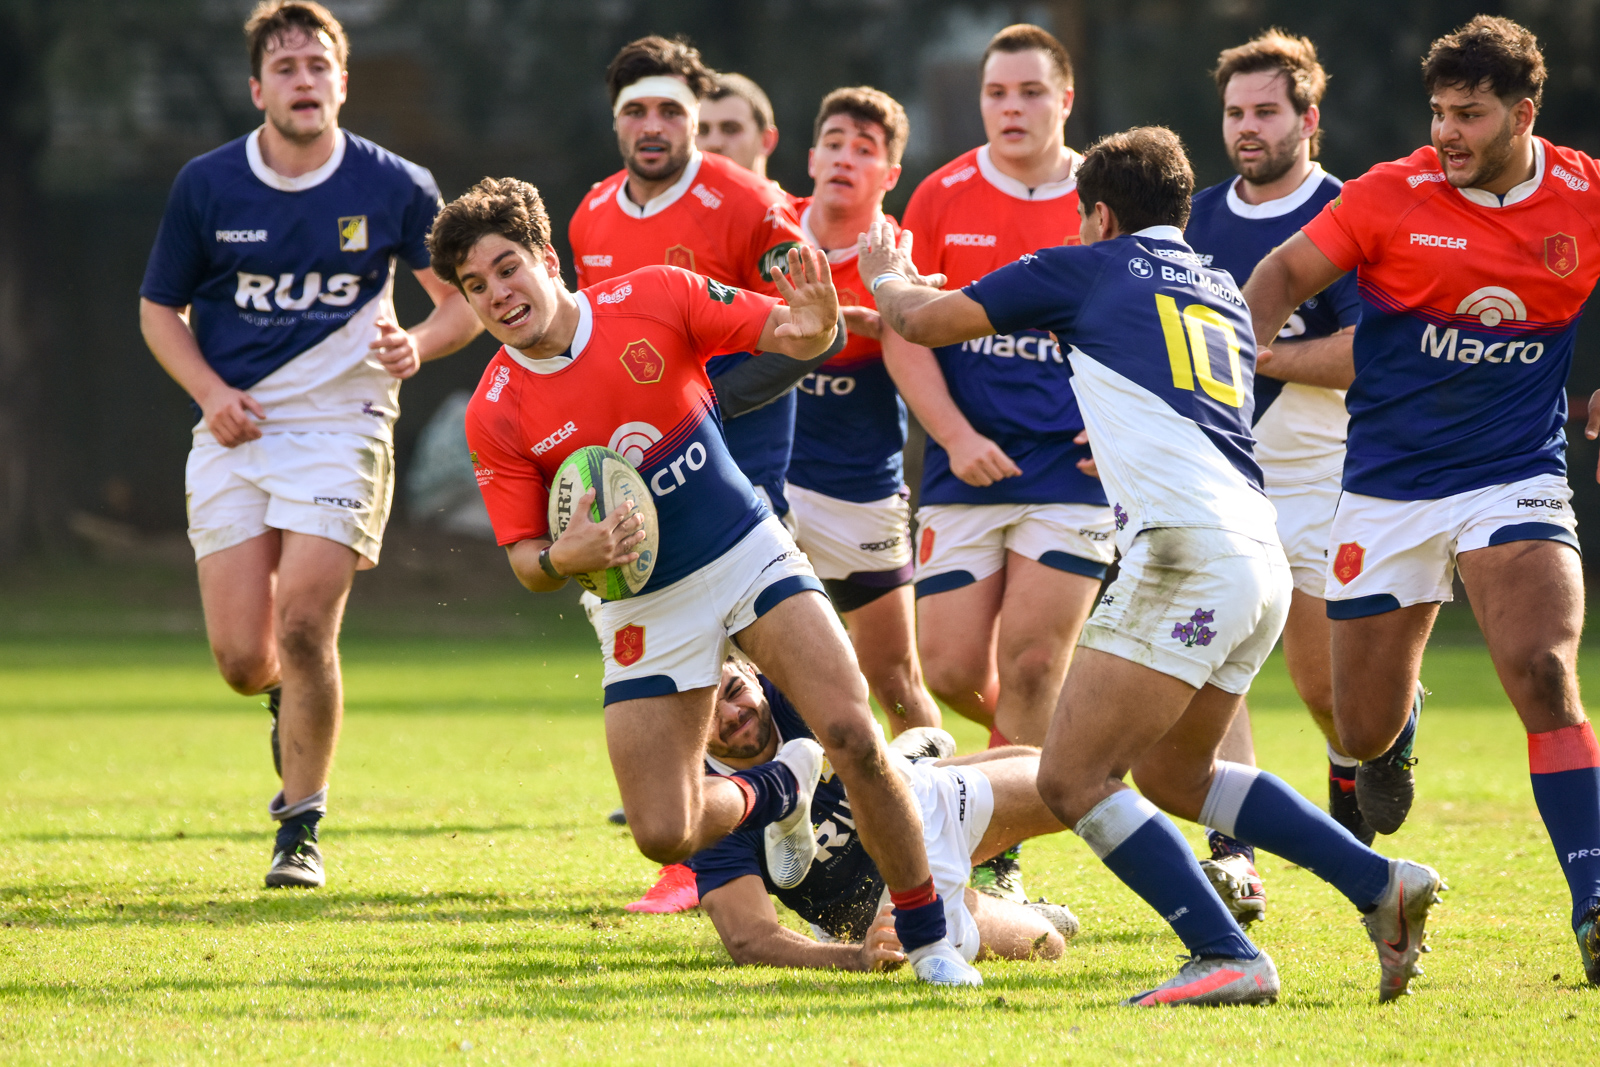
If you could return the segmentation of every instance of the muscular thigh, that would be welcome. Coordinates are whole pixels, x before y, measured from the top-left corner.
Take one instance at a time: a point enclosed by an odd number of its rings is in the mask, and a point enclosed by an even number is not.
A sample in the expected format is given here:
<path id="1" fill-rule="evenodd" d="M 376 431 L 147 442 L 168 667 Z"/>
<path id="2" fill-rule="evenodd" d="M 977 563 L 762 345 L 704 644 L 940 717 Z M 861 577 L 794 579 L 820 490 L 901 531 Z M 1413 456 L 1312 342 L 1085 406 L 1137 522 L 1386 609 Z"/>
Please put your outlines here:
<path id="1" fill-rule="evenodd" d="M 683 692 L 608 704 L 605 709 L 605 727 L 608 752 L 630 823 L 662 821 L 676 823 L 688 820 L 695 807 L 704 773 L 704 747 L 713 713 L 715 687 L 704 687 Z"/>
<path id="2" fill-rule="evenodd" d="M 277 530 L 268 530 L 240 543 L 202 557 L 196 564 L 209 642 L 219 658 L 241 657 L 268 660 L 274 658 L 274 585 L 281 547 L 281 536 Z"/>

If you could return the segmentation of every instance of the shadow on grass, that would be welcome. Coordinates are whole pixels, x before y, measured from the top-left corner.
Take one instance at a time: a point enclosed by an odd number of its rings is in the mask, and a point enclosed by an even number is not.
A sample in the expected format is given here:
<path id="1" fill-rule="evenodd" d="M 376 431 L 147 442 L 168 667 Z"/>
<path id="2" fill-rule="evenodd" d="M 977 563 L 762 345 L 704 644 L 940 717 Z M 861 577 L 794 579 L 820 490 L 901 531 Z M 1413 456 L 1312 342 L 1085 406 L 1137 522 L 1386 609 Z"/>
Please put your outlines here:
<path id="1" fill-rule="evenodd" d="M 245 844 L 260 843 L 271 835 L 264 829 L 229 831 L 197 831 L 133 833 L 64 831 L 58 832 L 27 832 L 0 835 L 0 841 L 15 840 L 37 844 L 55 844 L 106 841 L 134 844 L 172 843 L 178 841 L 226 841 Z M 388 836 L 404 838 L 427 838 L 441 835 L 506 833 L 547 830 L 552 827 L 525 823 L 501 823 L 487 826 L 462 824 L 428 826 L 339 826 L 322 839 L 332 841 L 345 837 Z M 556 830 L 577 829 L 579 824 L 558 824 Z"/>

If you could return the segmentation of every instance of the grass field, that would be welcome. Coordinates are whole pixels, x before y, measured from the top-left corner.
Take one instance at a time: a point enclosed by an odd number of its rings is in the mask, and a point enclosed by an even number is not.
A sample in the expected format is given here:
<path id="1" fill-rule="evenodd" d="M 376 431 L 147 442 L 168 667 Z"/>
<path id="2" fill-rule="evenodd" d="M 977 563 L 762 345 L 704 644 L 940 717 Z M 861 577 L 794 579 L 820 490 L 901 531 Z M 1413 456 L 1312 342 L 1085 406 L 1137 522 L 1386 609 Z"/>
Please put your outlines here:
<path id="1" fill-rule="evenodd" d="M 1270 915 L 1255 934 L 1281 968 L 1284 999 L 1269 1009 L 1129 1013 L 1116 1001 L 1173 973 L 1181 945 L 1071 834 L 1030 844 L 1024 854 L 1029 891 L 1071 903 L 1085 927 L 1060 963 L 985 963 L 983 990 L 931 991 L 909 978 L 734 968 L 704 916 L 634 917 L 622 911 L 655 871 L 602 816 L 616 801 L 598 718 L 598 658 L 572 612 L 514 616 L 515 599 L 484 613 L 499 624 L 445 626 L 419 637 L 382 601 L 364 614 L 359 593 L 344 651 L 349 711 L 324 839 L 330 885 L 313 893 L 261 889 L 271 838 L 264 805 L 275 788 L 259 703 L 230 695 L 214 674 L 191 607 L 135 591 L 113 605 L 90 585 L 46 599 L 0 588 L 0 1053 L 5 1062 L 727 1062 L 737 1056 L 772 1063 L 1292 1062 L 1593 1063 L 1600 1059 L 1600 991 L 1585 986 L 1567 921 L 1567 894 L 1529 796 L 1524 742 L 1481 649 L 1466 637 L 1429 651 L 1426 679 L 1435 692 L 1419 742 L 1421 799 L 1391 850 L 1435 864 L 1453 887 L 1436 916 L 1427 971 L 1413 998 L 1378 1008 L 1375 959 L 1351 907 L 1304 871 L 1263 856 Z M 1325 796 L 1320 744 L 1275 658 L 1252 694 L 1261 761 L 1320 802 Z M 977 729 L 956 725 L 964 749 L 980 743 Z M 441 618 L 450 602 L 441 595 L 425 604 Z"/>

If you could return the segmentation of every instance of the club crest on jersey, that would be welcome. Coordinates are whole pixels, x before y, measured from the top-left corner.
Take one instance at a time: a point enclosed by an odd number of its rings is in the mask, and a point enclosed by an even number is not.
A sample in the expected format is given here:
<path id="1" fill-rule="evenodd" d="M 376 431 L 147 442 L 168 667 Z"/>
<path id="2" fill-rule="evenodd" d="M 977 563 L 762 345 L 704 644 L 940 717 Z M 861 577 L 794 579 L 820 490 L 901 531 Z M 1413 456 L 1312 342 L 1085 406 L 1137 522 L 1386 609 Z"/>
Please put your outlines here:
<path id="1" fill-rule="evenodd" d="M 707 277 L 707 294 L 710 299 L 731 306 L 735 300 L 736 292 L 733 288 L 711 279 Z"/>
<path id="2" fill-rule="evenodd" d="M 1474 291 L 1461 301 L 1456 310 L 1456 314 L 1476 317 L 1484 327 L 1496 328 L 1504 321 L 1526 321 L 1527 314 L 1524 302 L 1515 292 L 1501 286 L 1485 286 Z"/>
<path id="3" fill-rule="evenodd" d="M 641 339 L 626 344 L 619 358 L 633 379 L 640 384 L 652 384 L 661 381 L 664 371 L 664 360 L 647 339 Z"/>
<path id="4" fill-rule="evenodd" d="M 637 624 L 630 624 L 615 631 L 613 653 L 614 659 L 619 666 L 631 666 L 642 658 L 645 648 L 645 628 Z"/>
<path id="5" fill-rule="evenodd" d="M 1576 239 L 1568 234 L 1558 232 L 1545 238 L 1545 266 L 1558 277 L 1565 278 L 1575 271 L 1580 264 Z"/>
<path id="6" fill-rule="evenodd" d="M 359 216 L 342 217 L 338 219 L 339 247 L 340 252 L 359 252 L 368 250 L 368 218 L 364 215 Z"/>
<path id="7" fill-rule="evenodd" d="M 691 271 L 695 271 L 695 259 L 694 252 L 685 245 L 679 244 L 666 249 L 664 259 L 666 265 L 675 266 Z"/>
<path id="8" fill-rule="evenodd" d="M 919 561 L 922 565 L 926 565 L 932 557 L 935 539 L 935 530 L 930 527 L 924 527 L 921 532 L 919 555 Z"/>
<path id="9" fill-rule="evenodd" d="M 1332 566 L 1332 572 L 1342 585 L 1346 585 L 1361 574 L 1364 564 L 1365 548 L 1358 543 L 1351 542 L 1339 544 Z"/>

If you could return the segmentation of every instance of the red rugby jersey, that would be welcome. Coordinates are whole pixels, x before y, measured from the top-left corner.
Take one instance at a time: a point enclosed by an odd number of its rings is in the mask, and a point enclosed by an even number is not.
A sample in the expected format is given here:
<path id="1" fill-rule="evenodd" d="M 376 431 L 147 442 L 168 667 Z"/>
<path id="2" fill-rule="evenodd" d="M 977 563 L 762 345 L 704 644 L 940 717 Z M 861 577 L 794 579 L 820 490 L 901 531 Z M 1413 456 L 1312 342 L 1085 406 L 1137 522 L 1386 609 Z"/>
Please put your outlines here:
<path id="1" fill-rule="evenodd" d="M 1579 315 L 1600 274 L 1600 165 L 1585 154 L 1536 138 L 1538 172 L 1497 206 L 1490 193 L 1459 190 L 1447 183 L 1432 146 L 1403 159 L 1378 165 L 1343 189 L 1302 231 L 1337 267 L 1356 270 L 1363 311 L 1354 339 L 1356 377 L 1346 399 L 1351 421 L 1343 485 L 1349 491 L 1388 499 L 1425 500 L 1565 470 L 1566 386 Z"/>
<path id="2" fill-rule="evenodd" d="M 561 463 L 580 446 L 602 445 L 624 454 L 650 485 L 660 524 L 660 557 L 644 593 L 668 585 L 719 557 L 768 513 L 728 454 L 704 364 L 715 354 L 753 349 L 776 299 L 727 286 L 676 267 L 651 266 L 579 292 L 580 322 L 570 351 L 572 362 L 550 374 L 529 370 L 527 358 L 502 347 L 488 365 L 467 409 L 466 431 L 478 482 L 500 545 L 549 536 L 548 490 Z"/>
<path id="3" fill-rule="evenodd" d="M 626 197 L 626 169 L 596 184 L 576 210 L 568 227 L 579 287 L 591 286 L 651 264 L 666 264 L 697 272 L 723 283 L 762 293 L 775 294 L 768 272 L 802 239 L 789 197 L 777 184 L 746 170 L 721 155 L 697 152 L 692 156 L 680 180 L 642 209 Z"/>

